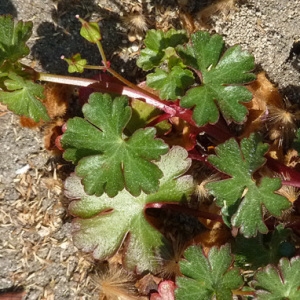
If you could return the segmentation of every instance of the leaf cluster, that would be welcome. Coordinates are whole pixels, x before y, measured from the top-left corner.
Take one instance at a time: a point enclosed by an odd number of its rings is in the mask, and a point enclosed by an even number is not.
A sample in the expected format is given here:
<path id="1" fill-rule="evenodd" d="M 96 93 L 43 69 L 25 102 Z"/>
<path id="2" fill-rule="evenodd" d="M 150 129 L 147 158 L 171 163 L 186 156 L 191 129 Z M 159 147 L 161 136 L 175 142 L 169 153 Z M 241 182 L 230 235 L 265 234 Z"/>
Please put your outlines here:
<path id="1" fill-rule="evenodd" d="M 1 72 L 0 81 L 0 86 L 2 90 L 0 92 L 0 101 L 17 114 L 25 116 L 30 118 L 37 122 L 41 120 L 47 121 L 50 120 L 45 107 L 41 101 L 44 97 L 42 86 L 33 82 L 34 76 L 31 69 L 22 65 L 19 60 L 29 54 L 29 49 L 26 44 L 32 33 L 32 22 L 25 22 L 21 21 L 15 22 L 11 16 L 2 16 L 0 20 L 1 43 L 0 44 L 0 68 Z"/>
<path id="2" fill-rule="evenodd" d="M 68 197 L 75 200 L 70 207 L 70 212 L 76 216 L 75 225 L 78 230 L 74 238 L 77 245 L 87 251 L 92 251 L 97 259 L 105 259 L 121 248 L 127 249 L 123 254 L 124 265 L 139 272 L 146 270 L 154 272 L 160 269 L 158 262 L 172 252 L 172 243 L 154 226 L 149 224 L 146 207 L 160 207 L 189 200 L 195 188 L 190 175 L 183 175 L 191 164 L 183 147 L 169 147 L 169 139 L 159 138 L 155 128 L 147 125 L 152 122 L 156 127 L 164 118 L 163 114 L 150 117 L 153 111 L 142 105 L 135 111 L 126 98 L 94 93 L 90 96 L 89 101 L 83 108 L 84 118 L 70 119 L 61 141 L 65 158 L 77 164 L 75 177 L 68 178 L 66 188 Z M 234 136 L 214 146 L 213 154 L 207 156 L 207 163 L 222 175 L 220 180 L 206 184 L 206 188 L 214 198 L 214 202 L 220 209 L 224 224 L 233 230 L 238 229 L 239 233 L 230 247 L 228 243 L 220 248 L 214 246 L 207 252 L 200 246 L 187 247 L 179 263 L 182 276 L 176 278 L 175 299 L 231 299 L 234 293 L 262 296 L 277 279 L 272 275 L 263 283 L 262 276 L 269 268 L 256 270 L 266 265 L 286 262 L 282 257 L 292 257 L 295 251 L 292 232 L 281 225 L 270 233 L 264 216 L 280 218 L 283 211 L 290 207 L 290 202 L 277 192 L 281 185 L 281 179 L 262 175 L 261 171 L 265 165 L 269 146 L 257 132 L 239 140 Z M 188 39 L 184 32 L 172 30 L 168 32 L 150 30 L 146 35 L 145 44 L 137 64 L 146 71 L 153 70 L 147 76 L 147 86 L 157 91 L 161 100 L 170 101 L 170 107 L 176 107 L 179 116 L 186 108 L 193 114 L 191 119 L 185 118 L 189 132 L 198 132 L 201 127 L 217 123 L 222 115 L 227 124 L 245 122 L 249 110 L 242 104 L 252 100 L 252 94 L 244 85 L 256 79 L 251 71 L 254 67 L 254 58 L 236 45 L 224 51 L 224 42 L 219 35 L 210 36 L 207 32 L 197 32 Z M 247 269 L 255 274 L 248 286 L 244 286 L 249 281 L 244 273 Z M 169 118 L 169 126 L 175 130 L 175 121 Z M 165 282 L 169 296 L 174 288 Z M 275 297 L 283 291 L 283 287 L 274 292 Z M 298 287 L 293 285 L 291 293 L 295 293 Z M 170 128 L 162 134 L 169 136 Z M 153 293 L 153 298 L 162 296 Z M 112 228 L 110 223 L 119 224 Z M 277 267 L 271 267 L 272 272 Z"/>
<path id="3" fill-rule="evenodd" d="M 224 42 L 221 36 L 217 35 L 210 36 L 209 33 L 200 31 L 192 34 L 188 43 L 183 43 L 187 40 L 178 38 L 179 34 L 175 35 L 176 39 L 169 44 L 166 42 L 174 32 L 170 31 L 166 33 L 151 30 L 147 34 L 145 40 L 146 48 L 141 51 L 141 55 L 137 62 L 138 66 L 146 70 L 154 69 L 155 71 L 147 76 L 147 85 L 158 91 L 162 99 L 173 100 L 180 99 L 180 106 L 193 109 L 193 118 L 198 126 L 202 126 L 208 123 L 216 123 L 219 117 L 219 110 L 227 121 L 244 122 L 247 114 L 247 109 L 240 103 L 250 101 L 253 95 L 242 85 L 255 79 L 255 75 L 249 72 L 254 69 L 254 57 L 248 53 L 241 50 L 240 46 L 234 46 L 224 51 Z M 197 86 L 191 86 L 197 81 Z"/>

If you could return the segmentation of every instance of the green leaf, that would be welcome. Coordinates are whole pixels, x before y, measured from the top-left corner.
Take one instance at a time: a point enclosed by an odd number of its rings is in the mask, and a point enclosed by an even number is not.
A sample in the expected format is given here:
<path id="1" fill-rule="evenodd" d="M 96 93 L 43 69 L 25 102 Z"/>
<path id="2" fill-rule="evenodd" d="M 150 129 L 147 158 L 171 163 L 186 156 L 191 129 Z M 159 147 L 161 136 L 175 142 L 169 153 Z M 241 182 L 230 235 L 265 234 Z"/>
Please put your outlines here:
<path id="1" fill-rule="evenodd" d="M 232 299 L 232 290 L 239 288 L 244 283 L 238 269 L 230 267 L 232 263 L 232 258 L 230 254 L 230 248 L 228 244 L 219 249 L 216 247 L 211 248 L 207 258 L 200 247 L 194 246 L 189 247 L 184 253 L 186 260 L 180 261 L 180 270 L 185 277 L 177 277 L 176 282 L 177 288 L 175 291 L 176 299 L 179 300 L 191 299 L 196 300 L 209 300 L 213 299 L 222 300 Z"/>
<path id="2" fill-rule="evenodd" d="M 263 269 L 258 271 L 255 276 L 256 281 L 254 285 L 256 290 L 256 295 L 258 300 L 279 300 L 283 299 L 296 300 L 300 299 L 300 257 L 294 257 L 290 261 L 286 258 L 281 259 L 277 268 L 271 265 L 268 266 Z"/>
<path id="3" fill-rule="evenodd" d="M 8 78 L 4 82 L 7 91 L 0 91 L 0 102 L 8 106 L 8 108 L 16 114 L 25 116 L 31 118 L 36 122 L 40 121 L 40 119 L 46 121 L 50 120 L 45 107 L 40 100 L 44 98 L 43 87 L 39 84 L 37 84 L 30 80 L 27 80 L 16 74 L 12 72 L 8 74 Z"/>
<path id="4" fill-rule="evenodd" d="M 161 155 L 168 151 L 168 146 L 161 140 L 155 138 L 156 128 L 149 127 L 145 129 L 138 129 L 132 135 L 128 137 L 124 135 L 123 131 L 131 117 L 131 108 L 128 104 L 128 99 L 124 96 L 113 99 L 107 94 L 93 93 L 89 99 L 89 103 L 83 106 L 83 112 L 85 119 L 77 117 L 70 119 L 67 123 L 67 129 L 61 140 L 63 148 L 65 149 L 64 158 L 78 164 L 76 168 L 76 174 L 83 178 L 83 182 L 85 190 L 88 194 L 95 194 L 98 196 L 105 192 L 112 198 L 125 187 L 133 195 L 137 196 L 142 191 L 149 193 L 155 192 L 158 189 L 159 181 L 163 174 L 152 160 L 159 160 Z"/>
<path id="5" fill-rule="evenodd" d="M 77 53 L 69 59 L 67 58 L 63 58 L 68 64 L 69 65 L 68 70 L 69 73 L 73 73 L 76 72 L 81 73 L 84 71 L 86 64 L 87 66 L 87 61 L 86 59 L 82 59 L 80 53 Z"/>
<path id="6" fill-rule="evenodd" d="M 171 48 L 175 48 L 177 45 L 185 43 L 188 40 L 185 31 L 181 30 L 177 30 L 171 29 L 170 31 L 164 32 L 160 30 L 149 30 L 146 35 L 144 42 L 146 47 L 140 52 L 140 56 L 137 61 L 137 65 L 144 70 L 150 70 L 155 67 L 159 66 L 160 63 L 166 58 L 170 59 L 173 55 L 170 56 L 170 51 L 172 54 L 174 53 Z"/>
<path id="7" fill-rule="evenodd" d="M 12 62 L 15 62 L 21 58 L 29 54 L 30 50 L 26 45 L 27 40 L 29 39 L 32 33 L 32 22 L 24 22 L 20 21 L 15 23 L 11 16 L 1 16 L 0 19 L 0 65 L 2 65 L 4 61 L 8 60 Z"/>
<path id="8" fill-rule="evenodd" d="M 88 195 L 85 193 L 79 177 L 73 175 L 66 180 L 65 188 L 67 197 L 82 200 L 72 202 L 70 206 L 70 213 L 78 217 L 74 222 L 74 226 L 76 230 L 75 234 L 73 238 L 76 246 L 86 251 L 93 251 L 93 254 L 96 259 L 104 260 L 111 256 L 122 246 L 126 246 L 126 251 L 123 252 L 124 258 L 124 262 L 127 268 L 133 269 L 137 268 L 138 272 L 142 272 L 148 270 L 154 272 L 158 267 L 160 261 L 159 254 L 168 251 L 169 244 L 162 234 L 147 222 L 144 213 L 145 205 L 149 203 L 162 202 L 179 202 L 185 199 L 193 192 L 194 186 L 192 177 L 190 175 L 180 176 L 190 168 L 191 160 L 187 157 L 187 153 L 182 147 L 173 147 L 166 155 L 162 156 L 160 161 L 155 163 L 158 168 L 162 170 L 163 176 L 160 181 L 158 192 L 148 195 L 141 193 L 138 197 L 134 197 L 125 190 L 121 191 L 116 197 L 111 198 L 104 194 L 100 197 Z"/>
<path id="9" fill-rule="evenodd" d="M 218 109 L 227 121 L 243 122 L 247 114 L 247 109 L 239 102 L 249 102 L 252 98 L 252 94 L 242 85 L 254 80 L 256 75 L 248 72 L 254 69 L 254 57 L 246 52 L 242 51 L 239 45 L 231 47 L 223 54 L 224 40 L 218 35 L 209 36 L 209 33 L 199 31 L 191 36 L 192 44 L 185 47 L 178 47 L 178 52 L 185 64 L 201 72 L 200 78 L 202 82 L 200 86 L 190 89 L 180 102 L 182 107 L 189 108 L 194 107 L 193 116 L 194 120 L 200 127 L 208 123 L 214 123 L 218 120 L 219 114 Z"/>
<path id="10" fill-rule="evenodd" d="M 170 72 L 167 72 L 160 69 L 156 69 L 154 73 L 147 75 L 147 85 L 152 88 L 159 91 L 160 98 L 162 99 L 175 100 L 179 98 L 179 97 L 183 95 L 187 87 L 194 83 L 194 77 L 192 72 L 183 68 L 178 66 L 174 66 Z"/>
<path id="11" fill-rule="evenodd" d="M 290 242 L 291 238 L 292 230 L 288 228 L 283 228 L 285 227 L 281 224 L 276 227 L 274 231 L 270 232 L 266 235 L 259 234 L 255 237 L 251 238 L 246 238 L 242 235 L 238 235 L 235 240 L 234 243 L 233 251 L 235 255 L 235 265 L 245 269 L 255 270 L 260 267 L 265 266 L 268 264 L 277 264 L 282 257 L 291 257 L 295 252 L 295 246 Z"/>
<path id="12" fill-rule="evenodd" d="M 151 121 L 162 114 L 162 111 L 147 103 L 136 99 L 131 99 L 132 116 L 129 122 L 126 126 L 125 130 L 131 134 L 138 129 L 146 127 Z M 164 134 L 170 130 L 171 126 L 171 124 L 167 121 L 169 120 L 164 120 L 155 125 L 155 127 L 158 135 Z"/>
<path id="13" fill-rule="evenodd" d="M 216 155 L 210 155 L 207 160 L 220 171 L 231 176 L 231 178 L 216 182 L 208 183 L 206 186 L 215 197 L 218 205 L 223 207 L 222 211 L 230 211 L 230 208 L 234 208 L 232 214 L 231 224 L 237 227 L 241 227 L 240 230 L 243 235 L 247 237 L 255 236 L 258 231 L 262 233 L 267 233 L 268 229 L 263 220 L 263 216 L 262 205 L 271 215 L 279 217 L 282 210 L 287 209 L 291 204 L 284 196 L 273 193 L 281 187 L 281 182 L 279 178 L 273 178 L 263 177 L 258 185 L 252 178 L 255 171 L 264 164 L 265 160 L 264 155 L 268 149 L 268 145 L 261 143 L 259 136 L 254 134 L 247 138 L 243 139 L 240 146 L 233 138 L 215 148 Z M 241 201 L 237 208 L 235 206 L 238 201 Z"/>

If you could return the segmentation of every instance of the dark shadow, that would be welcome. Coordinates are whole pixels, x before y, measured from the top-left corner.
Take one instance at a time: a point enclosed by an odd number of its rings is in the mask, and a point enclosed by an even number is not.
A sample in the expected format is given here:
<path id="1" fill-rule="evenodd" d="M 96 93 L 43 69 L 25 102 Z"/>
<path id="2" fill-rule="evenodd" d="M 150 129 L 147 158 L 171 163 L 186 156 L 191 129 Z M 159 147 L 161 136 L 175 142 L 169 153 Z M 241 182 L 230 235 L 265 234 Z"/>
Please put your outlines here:
<path id="1" fill-rule="evenodd" d="M 100 61 L 99 54 L 96 46 L 88 42 L 80 36 L 81 23 L 75 18 L 76 14 L 87 20 L 91 14 L 97 12 L 98 8 L 93 0 L 76 1 L 67 0 L 57 2 L 57 9 L 53 9 L 52 14 L 53 22 L 42 22 L 37 29 L 38 38 L 32 48 L 32 56 L 40 62 L 44 70 L 51 73 L 67 75 L 67 63 L 60 59 L 61 56 L 70 57 L 77 53 L 81 53 L 82 57 L 88 59 L 88 63 L 99 65 Z"/>
<path id="2" fill-rule="evenodd" d="M 295 69 L 296 70 L 299 72 L 300 72 L 300 41 L 295 41 L 291 49 L 290 54 L 288 60 Z"/>
<path id="3" fill-rule="evenodd" d="M 154 208 L 150 207 L 145 209 L 145 217 L 150 224 L 159 231 L 163 234 L 169 239 L 172 235 L 174 233 L 173 229 L 176 228 L 176 233 L 187 241 L 193 238 L 204 230 L 204 226 L 199 222 L 198 218 L 190 214 L 189 216 L 186 212 L 177 211 L 170 205 L 166 204 L 165 207 L 158 208 Z M 178 202 L 178 208 L 182 207 Z"/>
<path id="4" fill-rule="evenodd" d="M 8 14 L 13 16 L 15 18 L 17 17 L 17 13 L 16 9 L 10 0 L 0 0 L 0 15 Z"/>
<path id="5" fill-rule="evenodd" d="M 92 21 L 97 21 L 100 27 L 102 38 L 102 44 L 108 60 L 110 60 L 112 66 L 117 72 L 127 74 L 134 72 L 136 67 L 135 60 L 131 59 L 124 61 L 115 54 L 123 47 L 128 47 L 130 43 L 127 38 L 126 29 L 122 24 L 120 15 L 112 12 L 108 9 L 102 8 L 95 4 L 94 0 L 85 0 L 81 1 L 67 0 L 58 1 L 57 8 L 52 11 L 53 22 L 44 22 L 38 27 L 37 31 L 38 37 L 32 48 L 32 54 L 34 58 L 40 62 L 43 69 L 47 72 L 57 74 L 70 75 L 67 70 L 67 63 L 59 59 L 63 55 L 68 58 L 79 52 L 82 58 L 87 59 L 89 65 L 101 65 L 101 58 L 96 45 L 88 42 L 80 35 L 81 23 L 75 18 L 76 14 L 86 20 L 90 20 L 93 15 Z M 74 76 L 80 76 L 89 77 L 99 72 L 93 71 L 85 71 L 84 74 L 75 73 Z M 122 11 L 121 1 L 110 1 L 110 5 L 115 5 Z"/>
<path id="6" fill-rule="evenodd" d="M 294 104 L 298 104 L 300 107 L 300 84 L 299 86 L 293 85 L 289 85 L 279 91 L 285 96 Z"/>
<path id="7" fill-rule="evenodd" d="M 61 56 L 70 57 L 79 52 L 83 58 L 87 59 L 89 65 L 101 65 L 101 59 L 96 45 L 89 43 L 80 36 L 81 23 L 74 16 L 78 14 L 86 20 L 92 19 L 98 21 L 101 30 L 103 47 L 109 61 L 111 61 L 112 68 L 131 81 L 135 82 L 145 79 L 145 74 L 137 68 L 135 58 L 129 55 L 129 58 L 119 57 L 120 48 L 127 49 L 131 44 L 128 40 L 127 33 L 128 27 L 121 19 L 120 14 L 112 12 L 109 7 L 114 7 L 121 12 L 125 13 L 125 9 L 122 5 L 122 1 L 111 0 L 107 3 L 108 7 L 102 7 L 96 5 L 94 0 L 84 0 L 80 1 L 70 0 L 62 0 L 57 2 L 57 7 L 52 12 L 52 16 L 53 22 L 44 22 L 38 27 L 37 31 L 38 37 L 32 49 L 32 54 L 35 59 L 40 62 L 45 71 L 51 73 L 67 75 L 67 63 L 60 59 Z M 176 9 L 177 5 L 177 0 L 162 0 L 159 5 Z M 72 74 L 75 76 L 82 76 L 89 77 L 98 72 L 86 72 L 83 74 Z M 148 2 L 143 0 L 141 5 L 146 9 Z M 194 1 L 193 9 L 197 6 L 198 1 Z M 155 28 L 153 23 L 149 28 Z"/>
<path id="8" fill-rule="evenodd" d="M 136 61 L 135 57 L 129 54 L 120 55 L 120 48 L 128 49 L 131 44 L 127 38 L 128 26 L 123 21 L 119 13 L 112 12 L 115 11 L 126 13 L 126 9 L 123 5 L 122 1 L 114 0 L 107 1 L 107 7 L 101 7 L 96 4 L 94 0 L 61 0 L 56 3 L 56 8 L 52 10 L 52 22 L 43 22 L 37 29 L 38 38 L 32 48 L 32 54 L 35 59 L 40 62 L 43 69 L 47 72 L 56 74 L 69 75 L 67 63 L 59 59 L 63 55 L 68 58 L 79 52 L 87 61 L 91 65 L 101 65 L 101 59 L 96 45 L 90 43 L 80 36 L 81 23 L 75 18 L 76 14 L 87 20 L 98 21 L 102 36 L 102 44 L 108 59 L 111 63 L 112 68 L 132 82 L 138 82 L 145 79 L 145 73 L 140 70 L 136 65 Z M 188 6 L 189 12 L 197 11 L 212 2 L 211 0 L 203 1 L 189 1 Z M 164 0 L 159 2 L 159 6 L 168 9 L 174 10 L 179 7 L 177 0 Z M 151 21 L 148 29 L 155 28 L 155 9 L 147 16 Z M 76 76 L 91 77 L 99 72 L 94 71 L 85 71 L 84 74 L 72 74 Z M 141 4 L 143 11 L 147 11 L 149 3 L 145 0 L 141 0 Z M 181 29 L 177 23 L 176 29 Z M 109 7 L 115 7 L 114 11 Z"/>

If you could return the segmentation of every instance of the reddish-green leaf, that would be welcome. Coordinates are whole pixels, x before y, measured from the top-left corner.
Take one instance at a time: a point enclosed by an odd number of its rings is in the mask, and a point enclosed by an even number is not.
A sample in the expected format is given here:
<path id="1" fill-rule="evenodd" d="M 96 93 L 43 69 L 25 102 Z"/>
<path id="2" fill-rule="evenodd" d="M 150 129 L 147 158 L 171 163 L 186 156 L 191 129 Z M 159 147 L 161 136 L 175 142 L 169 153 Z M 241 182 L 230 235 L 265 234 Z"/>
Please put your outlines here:
<path id="1" fill-rule="evenodd" d="M 256 280 L 254 284 L 256 291 L 256 295 L 258 300 L 276 300 L 283 299 L 296 300 L 300 299 L 300 257 L 294 257 L 290 261 L 286 258 L 282 258 L 279 263 L 278 267 L 270 265 L 257 272 L 255 276 Z"/>
<path id="2" fill-rule="evenodd" d="M 162 156 L 160 161 L 155 163 L 158 168 L 162 171 L 163 176 L 160 180 L 158 192 L 147 195 L 142 193 L 137 197 L 135 197 L 125 190 L 121 191 L 117 196 L 111 198 L 104 194 L 100 197 L 88 195 L 85 192 L 79 178 L 74 175 L 67 179 L 65 187 L 67 197 L 79 201 L 73 201 L 70 206 L 70 212 L 74 215 L 78 217 L 74 222 L 75 233 L 74 240 L 76 246 L 86 251 L 93 251 L 94 257 L 101 260 L 105 259 L 111 256 L 125 243 L 126 249 L 124 252 L 124 263 L 128 268 L 132 269 L 136 268 L 140 272 L 147 270 L 155 271 L 159 265 L 160 258 L 159 253 L 167 251 L 168 242 L 161 233 L 149 224 L 145 217 L 144 212 L 146 204 L 158 202 L 179 202 L 183 199 L 185 199 L 192 193 L 194 186 L 192 177 L 188 175 L 181 176 L 190 166 L 191 160 L 187 158 L 187 153 L 182 147 L 173 147 L 166 155 Z"/>

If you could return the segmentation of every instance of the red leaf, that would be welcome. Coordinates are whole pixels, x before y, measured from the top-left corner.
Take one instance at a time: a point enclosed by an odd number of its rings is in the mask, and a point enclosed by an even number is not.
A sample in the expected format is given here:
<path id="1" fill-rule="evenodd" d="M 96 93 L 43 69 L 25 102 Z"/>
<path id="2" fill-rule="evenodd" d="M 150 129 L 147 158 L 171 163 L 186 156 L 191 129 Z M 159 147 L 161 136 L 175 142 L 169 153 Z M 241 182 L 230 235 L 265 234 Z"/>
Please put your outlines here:
<path id="1" fill-rule="evenodd" d="M 175 288 L 175 284 L 174 282 L 169 280 L 161 281 L 158 287 L 158 293 L 155 293 L 151 294 L 150 299 L 151 300 L 173 300 L 175 299 L 174 292 Z"/>

